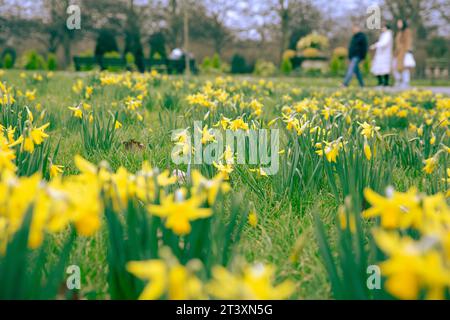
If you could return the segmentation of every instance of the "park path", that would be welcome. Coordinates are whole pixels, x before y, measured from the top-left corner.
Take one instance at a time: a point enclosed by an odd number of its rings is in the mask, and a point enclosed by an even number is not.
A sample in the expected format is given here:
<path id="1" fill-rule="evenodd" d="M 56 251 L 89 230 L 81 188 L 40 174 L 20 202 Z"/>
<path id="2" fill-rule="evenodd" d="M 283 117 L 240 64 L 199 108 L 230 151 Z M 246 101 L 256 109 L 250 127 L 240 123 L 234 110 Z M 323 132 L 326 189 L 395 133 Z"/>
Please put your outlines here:
<path id="1" fill-rule="evenodd" d="M 416 89 L 423 90 L 429 90 L 433 92 L 434 93 L 439 93 L 443 94 L 450 95 L 450 86 L 445 87 L 441 86 L 435 86 L 437 87 L 431 86 L 420 86 L 416 87 L 411 87 L 406 89 L 397 87 L 378 88 L 378 90 L 382 90 L 388 92 L 401 92 L 403 91 Z"/>

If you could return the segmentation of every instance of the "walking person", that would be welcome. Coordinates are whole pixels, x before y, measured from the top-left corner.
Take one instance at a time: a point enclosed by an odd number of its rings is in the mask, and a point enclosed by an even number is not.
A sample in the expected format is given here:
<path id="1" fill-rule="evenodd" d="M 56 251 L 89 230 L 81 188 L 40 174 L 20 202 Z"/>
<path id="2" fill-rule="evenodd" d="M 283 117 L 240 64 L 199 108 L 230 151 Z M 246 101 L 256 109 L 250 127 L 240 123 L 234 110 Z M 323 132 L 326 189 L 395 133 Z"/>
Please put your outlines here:
<path id="1" fill-rule="evenodd" d="M 397 22 L 397 34 L 395 38 L 394 63 L 393 62 L 394 75 L 396 82 L 396 86 L 400 86 L 405 88 L 409 87 L 410 79 L 410 73 L 411 69 L 415 67 L 415 62 L 414 58 L 412 54 L 412 35 L 410 30 L 405 20 L 399 19 Z"/>
<path id="2" fill-rule="evenodd" d="M 382 29 L 379 39 L 377 42 L 370 46 L 370 49 L 375 50 L 374 58 L 372 62 L 371 71 L 377 78 L 378 82 L 378 86 L 389 86 L 389 75 L 390 75 L 393 57 L 393 35 L 390 26 L 387 24 L 385 24 Z"/>
<path id="3" fill-rule="evenodd" d="M 353 74 L 355 74 L 360 86 L 363 87 L 364 83 L 362 75 L 359 68 L 359 63 L 365 59 L 367 52 L 368 46 L 367 39 L 366 35 L 362 32 L 360 28 L 357 24 L 353 24 L 352 30 L 353 34 L 349 47 L 349 57 L 348 55 L 350 61 L 347 72 L 342 85 L 346 87 L 348 86 L 352 78 Z"/>

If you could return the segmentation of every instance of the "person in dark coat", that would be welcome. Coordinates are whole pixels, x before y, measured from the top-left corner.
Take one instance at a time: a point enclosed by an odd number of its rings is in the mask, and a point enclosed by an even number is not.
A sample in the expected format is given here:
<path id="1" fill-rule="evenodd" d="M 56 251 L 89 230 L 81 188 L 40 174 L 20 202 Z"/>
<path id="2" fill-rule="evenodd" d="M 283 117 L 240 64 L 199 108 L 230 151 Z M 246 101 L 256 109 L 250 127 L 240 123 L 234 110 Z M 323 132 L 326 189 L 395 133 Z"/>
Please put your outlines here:
<path id="1" fill-rule="evenodd" d="M 358 25 L 354 24 L 352 28 L 353 34 L 352 38 L 350 42 L 348 53 L 350 62 L 348 68 L 346 75 L 343 82 L 343 86 L 347 87 L 352 79 L 353 74 L 355 74 L 360 85 L 362 88 L 364 85 L 364 83 L 362 75 L 359 69 L 359 63 L 365 59 L 368 49 L 368 43 L 366 35 L 363 33 Z"/>

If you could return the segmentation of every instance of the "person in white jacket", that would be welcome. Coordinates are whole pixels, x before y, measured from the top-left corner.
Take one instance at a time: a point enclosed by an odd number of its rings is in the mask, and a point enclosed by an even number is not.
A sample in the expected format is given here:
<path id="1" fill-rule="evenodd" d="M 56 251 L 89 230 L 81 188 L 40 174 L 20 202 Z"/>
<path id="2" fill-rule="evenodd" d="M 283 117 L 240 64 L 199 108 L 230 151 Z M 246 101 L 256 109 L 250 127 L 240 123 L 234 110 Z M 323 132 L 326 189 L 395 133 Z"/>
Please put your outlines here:
<path id="1" fill-rule="evenodd" d="M 393 57 L 393 34 L 391 30 L 389 25 L 385 24 L 382 29 L 379 39 L 377 42 L 370 46 L 370 49 L 375 50 L 375 54 L 372 62 L 371 71 L 377 77 L 379 86 L 389 86 L 389 76 L 391 72 L 392 61 Z"/>

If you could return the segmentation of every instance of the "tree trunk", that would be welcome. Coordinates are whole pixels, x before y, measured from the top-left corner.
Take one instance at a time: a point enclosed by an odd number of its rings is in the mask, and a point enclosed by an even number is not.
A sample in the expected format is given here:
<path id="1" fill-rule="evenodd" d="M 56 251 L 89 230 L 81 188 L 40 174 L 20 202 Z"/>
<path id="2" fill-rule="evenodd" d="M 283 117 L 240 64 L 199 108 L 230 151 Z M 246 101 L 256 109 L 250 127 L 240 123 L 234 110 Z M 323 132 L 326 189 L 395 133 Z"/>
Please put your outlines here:
<path id="1" fill-rule="evenodd" d="M 63 40 L 64 56 L 64 67 L 66 68 L 70 66 L 71 62 L 71 41 L 68 35 L 65 35 L 64 39 Z"/>
<path id="2" fill-rule="evenodd" d="M 170 36 L 171 34 L 169 41 L 171 43 L 172 49 L 180 46 L 180 43 L 178 42 L 179 36 L 179 32 L 177 10 L 177 0 L 171 0 L 170 3 L 170 16 L 168 20 L 170 21 Z"/>
<path id="3" fill-rule="evenodd" d="M 280 54 L 279 58 L 280 64 L 282 63 L 283 55 L 284 52 L 287 47 L 288 32 L 289 22 L 289 14 L 288 9 L 282 9 L 281 12 L 281 33 L 280 50 Z"/>
<path id="4" fill-rule="evenodd" d="M 49 39 L 49 52 L 54 53 L 56 53 L 59 45 L 58 40 L 58 36 L 53 33 L 51 33 Z"/>

